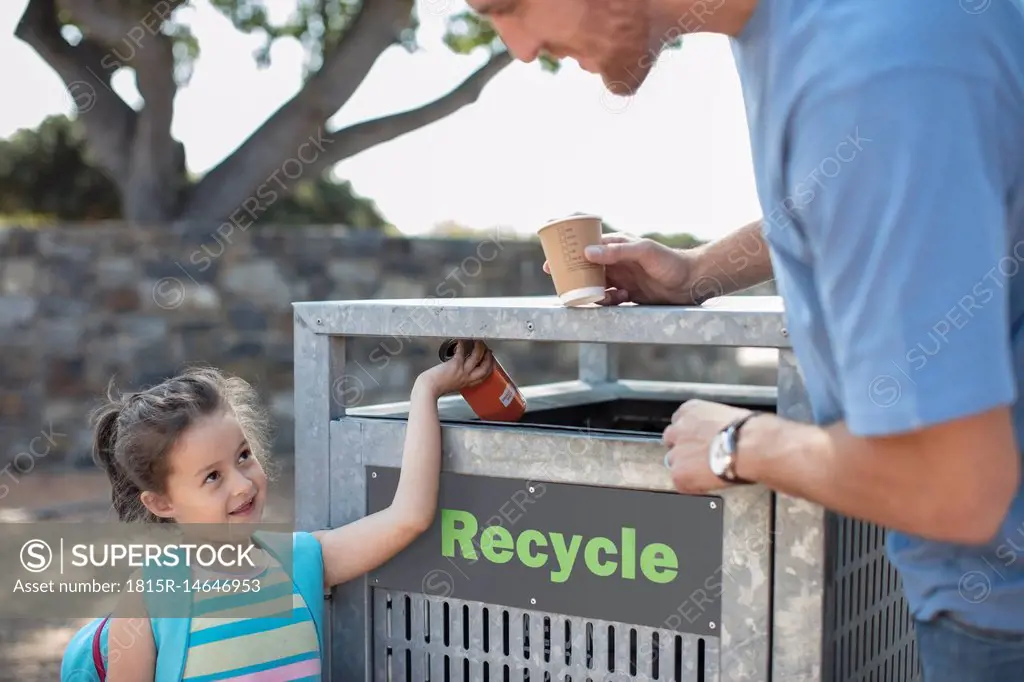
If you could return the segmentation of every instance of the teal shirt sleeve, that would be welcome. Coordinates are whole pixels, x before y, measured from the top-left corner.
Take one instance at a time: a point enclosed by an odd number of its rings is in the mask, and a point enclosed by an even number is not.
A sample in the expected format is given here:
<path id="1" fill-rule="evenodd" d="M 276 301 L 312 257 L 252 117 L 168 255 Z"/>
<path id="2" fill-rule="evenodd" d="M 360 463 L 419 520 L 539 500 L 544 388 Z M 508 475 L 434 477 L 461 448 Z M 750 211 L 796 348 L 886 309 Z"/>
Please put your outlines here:
<path id="1" fill-rule="evenodd" d="M 900 433 L 1006 405 L 1016 400 L 1008 283 L 1024 267 L 1024 243 L 1010 243 L 1007 226 L 1004 134 L 1012 116 L 1000 102 L 998 84 L 934 67 L 903 67 L 805 99 L 792 112 L 789 128 L 785 183 L 790 194 L 813 187 L 814 196 L 794 210 L 794 223 L 813 260 L 815 284 L 836 365 L 845 421 L 852 433 L 866 436 Z M 858 150 L 849 145 L 849 139 L 861 140 Z"/>

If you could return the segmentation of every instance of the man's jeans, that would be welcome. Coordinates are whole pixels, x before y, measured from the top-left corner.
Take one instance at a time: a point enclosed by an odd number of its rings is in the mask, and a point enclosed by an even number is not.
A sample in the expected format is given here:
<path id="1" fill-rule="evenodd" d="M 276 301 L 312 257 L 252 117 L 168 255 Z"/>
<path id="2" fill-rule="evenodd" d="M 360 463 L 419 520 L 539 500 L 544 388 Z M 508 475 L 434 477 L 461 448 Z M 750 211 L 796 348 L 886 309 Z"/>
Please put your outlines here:
<path id="1" fill-rule="evenodd" d="M 915 621 L 915 627 L 918 652 L 923 670 L 923 682 L 1024 682 L 1024 633 L 1010 633 L 982 630 L 962 623 L 945 614 L 931 621 Z"/>

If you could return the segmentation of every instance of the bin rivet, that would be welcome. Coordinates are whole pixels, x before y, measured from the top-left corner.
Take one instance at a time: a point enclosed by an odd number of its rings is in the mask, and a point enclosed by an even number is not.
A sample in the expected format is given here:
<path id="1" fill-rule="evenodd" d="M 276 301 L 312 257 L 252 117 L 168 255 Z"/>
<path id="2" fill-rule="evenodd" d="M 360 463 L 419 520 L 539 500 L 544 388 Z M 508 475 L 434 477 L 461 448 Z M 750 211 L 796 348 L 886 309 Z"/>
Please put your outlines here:
<path id="1" fill-rule="evenodd" d="M 323 323 L 321 318 L 317 318 L 316 320 L 316 324 L 318 325 L 322 325 Z"/>
<path id="2" fill-rule="evenodd" d="M 788 331 L 786 328 L 782 328 L 781 331 L 782 336 L 784 337 L 788 337 Z"/>
<path id="3" fill-rule="evenodd" d="M 714 622 L 710 622 L 709 624 L 709 628 L 713 630 L 716 628 L 716 624 Z"/>
<path id="4" fill-rule="evenodd" d="M 536 600 L 535 598 L 531 598 L 530 601 L 531 605 L 535 605 L 536 604 Z"/>
<path id="5" fill-rule="evenodd" d="M 528 331 L 533 331 L 534 327 L 534 324 L 531 322 L 527 322 L 527 327 Z"/>
<path id="6" fill-rule="evenodd" d="M 376 478 L 377 477 L 377 473 L 376 472 L 372 472 L 371 475 L 372 478 Z"/>
<path id="7" fill-rule="evenodd" d="M 709 504 L 710 508 L 712 509 L 716 509 L 717 507 L 717 505 L 715 501 L 711 501 Z"/>

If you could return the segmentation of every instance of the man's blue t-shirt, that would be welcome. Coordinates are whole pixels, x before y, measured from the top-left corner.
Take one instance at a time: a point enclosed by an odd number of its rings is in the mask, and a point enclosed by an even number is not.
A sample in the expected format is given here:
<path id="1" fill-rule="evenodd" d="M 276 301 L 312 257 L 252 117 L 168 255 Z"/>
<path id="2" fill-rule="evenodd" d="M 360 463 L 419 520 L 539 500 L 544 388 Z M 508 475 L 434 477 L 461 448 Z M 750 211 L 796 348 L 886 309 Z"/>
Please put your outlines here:
<path id="1" fill-rule="evenodd" d="M 1018 438 L 1024 437 L 1024 404 L 1016 403 L 1024 367 L 1024 0 L 762 0 L 743 33 L 732 41 L 747 109 L 756 179 L 777 286 L 785 301 L 787 326 L 818 424 L 844 420 L 852 433 L 863 436 L 896 434 L 1012 404 Z M 970 547 L 890 533 L 888 554 L 900 573 L 913 615 L 926 619 L 945 609 L 980 627 L 1024 630 L 1024 493 L 1019 492 L 997 538 L 986 547 Z"/>

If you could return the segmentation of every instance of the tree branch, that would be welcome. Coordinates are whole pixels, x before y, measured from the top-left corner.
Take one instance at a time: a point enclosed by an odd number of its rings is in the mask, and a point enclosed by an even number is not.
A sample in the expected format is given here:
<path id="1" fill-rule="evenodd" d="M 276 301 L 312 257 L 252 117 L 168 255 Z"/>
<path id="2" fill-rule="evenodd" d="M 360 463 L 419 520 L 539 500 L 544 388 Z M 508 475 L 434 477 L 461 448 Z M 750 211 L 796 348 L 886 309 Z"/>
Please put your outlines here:
<path id="1" fill-rule="evenodd" d="M 111 88 L 110 73 L 105 70 L 102 61 L 106 51 L 98 44 L 86 37 L 73 47 L 61 35 L 55 0 L 30 0 L 14 32 L 16 36 L 36 51 L 39 56 L 51 66 L 64 83 L 70 100 L 74 103 L 87 135 L 88 147 L 97 164 L 107 172 L 122 191 L 130 176 L 129 161 L 125 152 L 130 146 L 136 125 L 137 115 Z"/>
<path id="2" fill-rule="evenodd" d="M 334 132 L 328 136 L 335 141 L 302 170 L 305 177 L 317 177 L 328 168 L 349 157 L 440 120 L 477 101 L 485 86 L 502 70 L 512 62 L 512 56 L 505 50 L 492 57 L 481 67 L 449 93 L 421 107 L 352 125 Z"/>
<path id="3" fill-rule="evenodd" d="M 184 147 L 173 138 L 171 131 L 177 87 L 174 77 L 173 40 L 160 31 L 182 0 L 167 0 L 146 6 L 139 4 L 133 14 L 120 3 L 116 10 L 103 0 L 59 0 L 70 11 L 86 36 L 106 44 L 110 49 L 101 59 L 105 73 L 112 74 L 124 66 L 135 71 L 137 87 L 145 103 L 138 115 L 129 155 L 129 171 L 122 197 L 125 217 L 132 220 L 159 221 L 173 217 L 178 199 L 178 186 L 184 177 Z"/>
<path id="4" fill-rule="evenodd" d="M 193 190 L 182 212 L 181 219 L 222 219 L 229 215 L 265 181 L 308 140 L 311 130 L 315 131 L 347 102 L 381 54 L 397 41 L 402 30 L 411 23 L 412 0 L 364 0 L 358 15 L 354 18 L 343 39 L 328 55 L 321 69 L 310 78 L 303 89 L 281 107 L 234 152 L 206 175 Z"/>
<path id="5" fill-rule="evenodd" d="M 364 0 L 359 12 L 345 31 L 344 37 L 332 52 L 328 54 L 322 67 L 310 80 L 301 94 L 308 105 L 314 107 L 320 123 L 325 121 L 342 107 L 359 87 L 372 67 L 384 50 L 396 43 L 404 29 L 411 25 L 412 0 Z"/>

